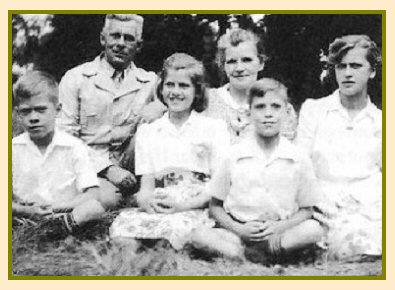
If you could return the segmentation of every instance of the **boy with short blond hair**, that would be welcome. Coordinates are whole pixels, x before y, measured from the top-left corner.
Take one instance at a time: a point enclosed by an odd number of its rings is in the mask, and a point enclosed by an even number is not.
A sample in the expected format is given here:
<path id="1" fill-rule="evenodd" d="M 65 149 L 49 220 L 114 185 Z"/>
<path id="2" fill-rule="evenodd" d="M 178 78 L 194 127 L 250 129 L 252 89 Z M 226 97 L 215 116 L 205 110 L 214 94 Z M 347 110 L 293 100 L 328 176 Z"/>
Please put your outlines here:
<path id="1" fill-rule="evenodd" d="M 321 240 L 325 232 L 320 223 L 313 219 L 313 208 L 319 201 L 315 186 L 315 179 L 312 166 L 308 158 L 286 139 L 279 134 L 282 123 L 286 116 L 288 104 L 286 87 L 279 82 L 272 79 L 261 79 L 254 83 L 249 92 L 250 118 L 255 131 L 238 144 L 232 147 L 228 158 L 219 168 L 211 181 L 210 188 L 212 199 L 210 207 L 211 215 L 222 229 L 195 231 L 200 237 L 203 244 L 197 246 L 206 246 L 229 256 L 240 256 L 244 250 L 247 258 L 255 259 L 257 255 L 263 256 L 263 261 L 274 260 L 286 253 L 307 247 Z"/>
<path id="2" fill-rule="evenodd" d="M 79 140 L 66 133 L 55 129 L 55 119 L 61 107 L 58 101 L 58 84 L 52 76 L 44 72 L 38 71 L 31 71 L 20 77 L 14 87 L 14 105 L 25 132 L 12 140 L 13 211 L 14 217 L 21 216 L 36 219 L 47 218 L 48 226 L 53 229 L 53 234 L 63 236 L 71 232 L 79 226 L 90 220 L 100 217 L 104 210 L 99 200 L 99 182 L 94 169 L 90 162 L 85 145 Z"/>

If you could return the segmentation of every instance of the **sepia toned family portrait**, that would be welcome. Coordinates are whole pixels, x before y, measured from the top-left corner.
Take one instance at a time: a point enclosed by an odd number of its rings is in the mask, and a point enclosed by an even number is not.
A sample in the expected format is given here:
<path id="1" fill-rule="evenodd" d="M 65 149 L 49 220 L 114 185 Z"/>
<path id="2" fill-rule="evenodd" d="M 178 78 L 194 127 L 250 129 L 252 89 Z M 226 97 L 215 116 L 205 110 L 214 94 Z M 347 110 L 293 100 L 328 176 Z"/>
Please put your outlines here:
<path id="1" fill-rule="evenodd" d="M 382 112 L 385 108 L 382 79 L 385 72 L 385 42 L 383 12 L 359 13 L 312 13 L 297 11 L 291 13 L 221 14 L 138 14 L 90 14 L 86 11 L 78 14 L 10 14 L 12 63 L 10 70 L 12 81 L 12 129 L 9 136 L 12 147 L 12 168 L 9 193 L 12 206 L 11 277 L 140 277 L 144 276 L 177 277 L 239 277 L 280 278 L 285 276 L 333 278 L 340 277 L 381 277 L 383 273 L 383 198 L 385 191 L 383 180 Z"/>

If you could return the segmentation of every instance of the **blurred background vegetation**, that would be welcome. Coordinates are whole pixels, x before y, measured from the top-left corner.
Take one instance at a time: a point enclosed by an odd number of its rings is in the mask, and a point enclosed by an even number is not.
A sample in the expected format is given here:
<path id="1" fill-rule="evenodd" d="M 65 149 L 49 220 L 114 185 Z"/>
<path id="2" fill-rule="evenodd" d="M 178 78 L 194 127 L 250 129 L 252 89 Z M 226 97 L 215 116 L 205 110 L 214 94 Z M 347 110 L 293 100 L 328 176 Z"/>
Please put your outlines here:
<path id="1" fill-rule="evenodd" d="M 381 49 L 382 43 L 382 14 L 329 14 L 325 15 L 309 14 L 192 14 L 146 14 L 144 26 L 144 46 L 136 60 L 137 65 L 147 70 L 159 71 L 165 58 L 175 52 L 186 52 L 203 61 L 208 73 L 208 81 L 211 87 L 217 87 L 225 83 L 226 79 L 215 64 L 216 42 L 221 34 L 231 27 L 235 26 L 252 30 L 264 38 L 268 60 L 262 75 L 276 78 L 288 85 L 290 97 L 297 110 L 306 98 L 318 98 L 328 94 L 336 88 L 332 74 L 326 70 L 326 57 L 328 45 L 336 37 L 346 34 L 366 34 L 372 38 Z M 59 80 L 68 69 L 94 58 L 101 51 L 99 36 L 105 16 L 101 14 L 78 15 L 48 14 L 14 14 L 12 19 L 13 33 L 13 82 L 27 70 L 34 68 L 50 72 Z M 374 103 L 381 108 L 381 72 L 380 70 L 370 87 L 370 94 Z"/>

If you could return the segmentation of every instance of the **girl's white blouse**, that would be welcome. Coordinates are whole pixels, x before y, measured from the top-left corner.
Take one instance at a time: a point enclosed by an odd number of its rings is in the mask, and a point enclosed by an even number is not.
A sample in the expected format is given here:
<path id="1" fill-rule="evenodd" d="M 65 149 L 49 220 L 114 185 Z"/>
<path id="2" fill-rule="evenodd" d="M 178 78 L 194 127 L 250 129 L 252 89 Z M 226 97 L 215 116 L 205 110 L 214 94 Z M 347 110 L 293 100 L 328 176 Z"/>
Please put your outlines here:
<path id="1" fill-rule="evenodd" d="M 205 117 L 193 111 L 188 120 L 178 130 L 169 120 L 169 116 L 167 113 L 161 118 L 150 124 L 145 124 L 139 127 L 136 136 L 136 167 L 135 171 L 137 175 L 153 174 L 158 175 L 169 172 L 176 171 L 191 171 L 211 174 L 213 170 L 222 159 L 227 154 L 230 143 L 230 138 L 224 121 Z"/>

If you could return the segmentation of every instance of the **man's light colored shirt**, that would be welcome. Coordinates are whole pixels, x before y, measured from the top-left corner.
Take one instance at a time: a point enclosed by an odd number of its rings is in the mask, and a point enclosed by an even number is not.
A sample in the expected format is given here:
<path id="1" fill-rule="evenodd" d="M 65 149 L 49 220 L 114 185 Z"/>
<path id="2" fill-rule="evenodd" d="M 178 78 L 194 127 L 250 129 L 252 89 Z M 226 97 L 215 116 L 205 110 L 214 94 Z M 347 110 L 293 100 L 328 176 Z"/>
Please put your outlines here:
<path id="1" fill-rule="evenodd" d="M 51 143 L 48 147 L 44 155 L 39 150 L 37 146 L 32 142 L 27 133 L 23 133 L 12 140 L 12 163 L 13 185 L 13 194 L 17 197 L 25 201 L 32 202 L 36 202 L 40 204 L 51 204 L 70 200 L 90 187 L 99 186 L 99 182 L 95 171 L 88 156 L 87 148 L 80 140 L 64 132 L 56 131 Z"/>
<path id="2" fill-rule="evenodd" d="M 315 188 L 315 178 L 310 160 L 303 152 L 299 150 L 285 138 L 281 137 L 276 149 L 268 158 L 258 144 L 255 137 L 251 136 L 231 148 L 229 157 L 215 173 L 209 185 L 210 193 L 216 198 L 224 201 L 224 209 L 235 218 L 244 222 L 256 220 L 282 220 L 289 217 L 303 207 L 315 206 L 321 198 Z"/>

